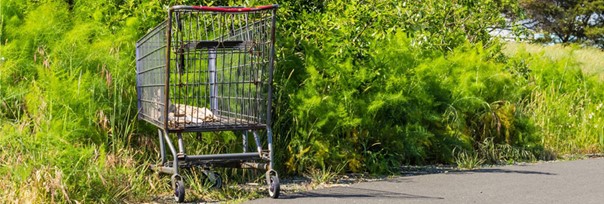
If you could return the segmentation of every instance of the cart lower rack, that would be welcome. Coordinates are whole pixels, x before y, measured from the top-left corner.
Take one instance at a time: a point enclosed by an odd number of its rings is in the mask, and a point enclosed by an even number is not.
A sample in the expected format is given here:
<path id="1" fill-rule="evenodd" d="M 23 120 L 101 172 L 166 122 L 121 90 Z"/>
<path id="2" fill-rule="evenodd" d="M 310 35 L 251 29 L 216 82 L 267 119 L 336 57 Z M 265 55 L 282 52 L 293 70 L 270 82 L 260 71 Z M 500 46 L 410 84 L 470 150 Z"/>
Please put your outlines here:
<path id="1" fill-rule="evenodd" d="M 250 168 L 266 170 L 266 178 L 270 196 L 277 199 L 280 189 L 278 175 L 273 169 L 273 155 L 271 121 L 272 83 L 274 62 L 275 16 L 278 5 L 269 5 L 250 8 L 240 7 L 176 6 L 170 7 L 167 19 L 136 42 L 136 83 L 139 118 L 158 127 L 161 163 L 151 168 L 172 175 L 171 180 L 176 202 L 183 202 L 185 198 L 185 185 L 178 171 L 184 167 L 200 167 L 217 188 L 221 185 L 221 179 L 219 175 L 211 171 L 210 167 Z M 183 138 L 184 132 L 208 132 L 211 131 L 232 131 L 242 135 L 242 152 L 222 154 L 187 155 Z M 253 133 L 255 151 L 248 151 L 248 133 Z M 170 135 L 176 135 L 176 146 L 172 141 Z M 168 150 L 171 154 L 171 161 L 168 160 Z"/>

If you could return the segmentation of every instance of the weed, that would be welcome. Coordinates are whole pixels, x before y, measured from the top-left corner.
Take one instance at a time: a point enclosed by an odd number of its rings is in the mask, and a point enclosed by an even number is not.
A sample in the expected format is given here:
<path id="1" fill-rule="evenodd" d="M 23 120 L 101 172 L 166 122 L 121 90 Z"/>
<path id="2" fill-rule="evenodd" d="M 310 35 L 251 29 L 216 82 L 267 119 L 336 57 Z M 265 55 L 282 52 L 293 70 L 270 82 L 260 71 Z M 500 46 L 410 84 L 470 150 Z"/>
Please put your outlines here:
<path id="1" fill-rule="evenodd" d="M 454 149 L 452 154 L 454 155 L 454 161 L 457 165 L 458 168 L 463 169 L 469 169 L 467 170 L 475 169 L 481 166 L 485 161 L 485 160 L 481 158 L 478 154 L 464 150 L 462 150 Z"/>
<path id="2" fill-rule="evenodd" d="M 495 144 L 492 138 L 487 138 L 478 144 L 477 153 L 486 163 L 495 164 L 512 164 L 516 162 L 532 162 L 536 160 L 536 158 L 533 153 L 529 151 L 519 147 L 515 147 L 511 145 L 507 144 Z"/>
<path id="3" fill-rule="evenodd" d="M 304 175 L 306 177 L 310 179 L 314 185 L 319 185 L 328 184 L 334 181 L 339 173 L 332 171 L 331 167 L 327 167 L 326 169 L 321 169 L 313 168 L 308 170 Z"/>

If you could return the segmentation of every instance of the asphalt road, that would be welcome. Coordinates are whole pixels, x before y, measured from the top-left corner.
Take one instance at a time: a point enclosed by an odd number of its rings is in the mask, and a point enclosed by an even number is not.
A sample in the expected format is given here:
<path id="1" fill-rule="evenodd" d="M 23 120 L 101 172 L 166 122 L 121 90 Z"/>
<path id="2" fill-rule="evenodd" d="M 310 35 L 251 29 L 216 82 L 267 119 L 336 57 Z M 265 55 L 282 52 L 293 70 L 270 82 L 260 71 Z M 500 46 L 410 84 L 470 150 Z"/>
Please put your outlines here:
<path id="1" fill-rule="evenodd" d="M 532 164 L 485 168 L 477 170 L 413 176 L 398 177 L 382 181 L 359 183 L 344 187 L 336 187 L 298 193 L 284 194 L 278 199 L 267 198 L 249 201 L 248 203 L 298 203 L 302 204 L 321 203 L 335 204 L 340 203 L 350 204 L 355 203 L 492 203 L 599 203 L 604 203 L 604 158 L 595 158 L 582 160 Z"/>

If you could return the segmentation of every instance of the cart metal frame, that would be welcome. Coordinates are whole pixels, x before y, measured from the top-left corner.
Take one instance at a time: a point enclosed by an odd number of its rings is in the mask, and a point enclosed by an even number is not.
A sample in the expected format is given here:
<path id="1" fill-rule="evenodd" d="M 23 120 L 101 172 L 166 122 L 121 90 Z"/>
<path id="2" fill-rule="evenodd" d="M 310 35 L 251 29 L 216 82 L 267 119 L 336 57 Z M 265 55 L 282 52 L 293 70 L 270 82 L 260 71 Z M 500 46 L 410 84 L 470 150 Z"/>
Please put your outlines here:
<path id="1" fill-rule="evenodd" d="M 179 173 L 181 168 L 190 167 L 200 167 L 217 188 L 221 186 L 221 177 L 209 169 L 215 167 L 266 169 L 266 179 L 271 197 L 278 198 L 280 189 L 278 175 L 273 169 L 273 133 L 271 127 L 272 85 L 274 64 L 275 16 L 278 5 L 270 5 L 255 7 L 228 7 L 184 6 L 180 5 L 169 8 L 167 20 L 162 22 L 136 42 L 136 83 L 139 118 L 158 127 L 158 131 L 161 163 L 150 167 L 154 170 L 172 175 L 171 179 L 175 200 L 179 202 L 184 202 L 185 188 L 184 182 Z M 186 155 L 183 132 L 208 132 L 210 131 L 227 131 L 240 132 L 242 136 L 242 152 L 221 154 Z M 248 135 L 253 134 L 256 150 L 248 152 Z M 176 134 L 177 146 L 173 144 L 170 134 Z M 267 148 L 263 147 L 261 138 L 265 134 Z M 168 161 L 166 147 L 172 155 L 172 161 Z"/>

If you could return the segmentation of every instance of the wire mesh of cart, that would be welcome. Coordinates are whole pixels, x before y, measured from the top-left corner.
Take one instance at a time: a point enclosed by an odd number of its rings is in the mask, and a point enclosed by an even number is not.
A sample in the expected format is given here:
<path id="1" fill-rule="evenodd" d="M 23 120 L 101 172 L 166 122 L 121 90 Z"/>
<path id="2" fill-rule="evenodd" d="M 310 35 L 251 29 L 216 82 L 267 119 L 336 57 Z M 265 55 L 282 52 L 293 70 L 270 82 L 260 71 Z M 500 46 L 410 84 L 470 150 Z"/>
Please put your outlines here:
<path id="1" fill-rule="evenodd" d="M 185 186 L 179 170 L 192 167 L 200 167 L 216 188 L 221 186 L 221 176 L 211 170 L 211 167 L 249 168 L 266 170 L 266 178 L 270 196 L 276 199 L 279 195 L 279 181 L 277 172 L 273 170 L 273 156 L 271 122 L 272 79 L 274 63 L 275 15 L 278 4 L 248 8 L 242 7 L 174 6 L 169 9 L 167 20 L 161 23 L 136 42 L 136 83 L 139 118 L 158 127 L 160 155 L 161 163 L 150 167 L 154 170 L 172 175 L 171 180 L 176 202 L 184 202 Z M 242 136 L 242 152 L 221 154 L 186 155 L 183 132 L 206 132 L 208 131 L 232 131 Z M 252 133 L 256 147 L 254 151 L 248 151 L 248 133 Z M 168 159 L 167 151 L 171 152 L 171 160 Z M 175 136 L 176 147 L 172 141 Z"/>

